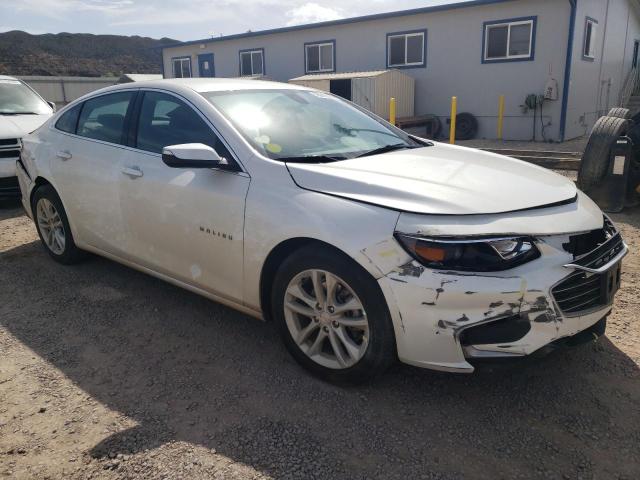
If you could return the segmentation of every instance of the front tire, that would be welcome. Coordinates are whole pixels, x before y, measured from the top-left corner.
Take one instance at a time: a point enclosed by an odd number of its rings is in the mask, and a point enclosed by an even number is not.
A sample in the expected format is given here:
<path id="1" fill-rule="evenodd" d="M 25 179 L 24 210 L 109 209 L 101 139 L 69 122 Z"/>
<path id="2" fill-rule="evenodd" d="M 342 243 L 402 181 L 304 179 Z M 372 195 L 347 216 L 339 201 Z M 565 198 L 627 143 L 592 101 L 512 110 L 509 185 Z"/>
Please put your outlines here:
<path id="1" fill-rule="evenodd" d="M 276 275 L 272 292 L 273 317 L 276 321 L 287 349 L 299 363 L 314 374 L 326 380 L 341 383 L 362 383 L 382 373 L 392 364 L 396 357 L 394 332 L 389 312 L 383 295 L 377 283 L 370 274 L 348 257 L 330 249 L 311 246 L 300 249 L 284 261 Z"/>
<path id="2" fill-rule="evenodd" d="M 85 258 L 86 254 L 76 246 L 72 235 L 67 216 L 61 201 L 55 190 L 49 184 L 40 187 L 34 192 L 32 202 L 32 210 L 37 230 L 42 244 L 49 255 L 57 262 L 68 265 L 76 263 Z"/>

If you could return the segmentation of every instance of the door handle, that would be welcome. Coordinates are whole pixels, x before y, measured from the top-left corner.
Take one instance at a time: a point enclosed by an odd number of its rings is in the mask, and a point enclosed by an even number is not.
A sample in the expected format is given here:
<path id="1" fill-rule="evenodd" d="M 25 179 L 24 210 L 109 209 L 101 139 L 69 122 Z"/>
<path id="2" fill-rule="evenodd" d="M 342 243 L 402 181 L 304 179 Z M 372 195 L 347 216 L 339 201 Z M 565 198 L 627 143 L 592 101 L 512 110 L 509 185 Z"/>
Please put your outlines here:
<path id="1" fill-rule="evenodd" d="M 56 157 L 64 161 L 68 160 L 72 158 L 72 154 L 68 151 L 59 151 L 58 153 L 57 151 Z"/>
<path id="2" fill-rule="evenodd" d="M 122 173 L 132 178 L 142 177 L 143 176 L 143 172 L 140 168 L 136 166 L 131 166 L 133 167 L 126 167 L 122 169 Z"/>

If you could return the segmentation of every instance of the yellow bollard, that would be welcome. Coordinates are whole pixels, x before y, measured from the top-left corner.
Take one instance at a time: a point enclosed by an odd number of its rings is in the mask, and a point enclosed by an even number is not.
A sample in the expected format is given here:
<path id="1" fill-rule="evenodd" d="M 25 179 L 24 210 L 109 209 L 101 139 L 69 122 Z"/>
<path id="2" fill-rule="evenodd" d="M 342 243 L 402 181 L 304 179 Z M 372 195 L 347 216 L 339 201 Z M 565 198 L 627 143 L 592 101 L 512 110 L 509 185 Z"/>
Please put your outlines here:
<path id="1" fill-rule="evenodd" d="M 450 144 L 455 144 L 456 127 L 457 107 L 457 97 L 453 96 L 451 102 L 451 109 L 450 132 Z"/>
<path id="2" fill-rule="evenodd" d="M 396 99 L 393 97 L 390 98 L 389 111 L 389 122 L 394 125 L 396 125 Z"/>
<path id="3" fill-rule="evenodd" d="M 498 118 L 497 135 L 498 140 L 503 140 L 503 129 L 504 117 L 505 99 L 505 95 L 500 95 L 499 100 Z"/>

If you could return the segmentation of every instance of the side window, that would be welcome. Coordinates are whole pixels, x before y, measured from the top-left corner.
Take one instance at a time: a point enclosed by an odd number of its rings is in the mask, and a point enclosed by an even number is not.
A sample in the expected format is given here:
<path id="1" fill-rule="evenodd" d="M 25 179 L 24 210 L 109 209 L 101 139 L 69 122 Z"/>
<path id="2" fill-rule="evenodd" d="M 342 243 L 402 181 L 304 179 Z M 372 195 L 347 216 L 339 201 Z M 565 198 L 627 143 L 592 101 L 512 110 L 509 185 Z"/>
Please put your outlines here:
<path id="1" fill-rule="evenodd" d="M 78 121 L 79 114 L 83 104 L 79 104 L 70 109 L 60 116 L 58 120 L 55 125 L 55 128 L 64 132 L 69 133 L 75 134 Z"/>
<path id="2" fill-rule="evenodd" d="M 77 134 L 81 136 L 98 140 L 119 144 L 125 144 L 123 138 L 125 137 L 124 132 L 125 118 L 132 99 L 135 94 L 132 92 L 122 92 L 102 96 L 88 100 L 84 104 L 78 121 Z"/>
<path id="3" fill-rule="evenodd" d="M 486 22 L 484 24 L 483 42 L 484 48 L 482 60 L 483 63 L 518 61 L 530 61 L 534 60 L 535 41 L 535 34 L 537 21 L 537 17 L 527 17 L 527 18 Z"/>
<path id="4" fill-rule="evenodd" d="M 219 155 L 233 161 L 227 149 L 214 132 L 190 106 L 173 96 L 157 92 L 145 92 L 141 107 L 137 132 L 136 147 L 142 150 L 160 154 L 165 146 L 192 143 L 201 143 L 210 146 L 216 150 Z"/>
<path id="5" fill-rule="evenodd" d="M 172 60 L 174 78 L 192 78 L 191 57 L 180 57 Z"/>
<path id="6" fill-rule="evenodd" d="M 329 41 L 329 42 L 305 44 L 305 67 L 307 73 L 330 72 L 335 70 L 334 61 L 334 57 L 335 41 Z"/>
<path id="7" fill-rule="evenodd" d="M 395 33 L 387 34 L 387 67 L 423 67 L 427 64 L 425 63 L 426 31 L 413 31 L 415 32 Z"/>
<path id="8" fill-rule="evenodd" d="M 264 49 L 256 49 L 254 50 L 243 50 L 239 52 L 240 58 L 240 76 L 255 76 L 264 75 Z"/>

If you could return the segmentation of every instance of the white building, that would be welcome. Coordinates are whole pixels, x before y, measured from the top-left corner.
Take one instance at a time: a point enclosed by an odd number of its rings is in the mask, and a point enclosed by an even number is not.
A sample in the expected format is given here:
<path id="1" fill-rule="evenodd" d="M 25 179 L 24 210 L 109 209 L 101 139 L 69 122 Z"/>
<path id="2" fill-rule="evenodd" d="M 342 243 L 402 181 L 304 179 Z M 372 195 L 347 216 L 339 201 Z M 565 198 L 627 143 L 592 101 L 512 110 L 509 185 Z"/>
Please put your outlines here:
<path id="1" fill-rule="evenodd" d="M 640 0 L 471 0 L 466 2 L 403 11 L 184 42 L 163 48 L 163 70 L 165 77 L 216 76 L 221 77 L 264 76 L 280 82 L 311 73 L 367 71 L 396 68 L 415 78 L 415 115 L 436 114 L 445 122 L 449 115 L 451 96 L 458 96 L 458 112 L 470 112 L 479 119 L 479 137 L 495 138 L 499 96 L 504 93 L 506 100 L 504 135 L 506 139 L 530 140 L 533 134 L 533 111 L 524 112 L 522 107 L 528 94 L 542 95 L 546 87 L 558 85 L 551 95 L 555 99 L 545 101 L 535 123 L 539 141 L 543 125 L 545 139 L 559 141 L 587 134 L 597 118 L 625 100 L 636 71 L 640 41 Z"/>

